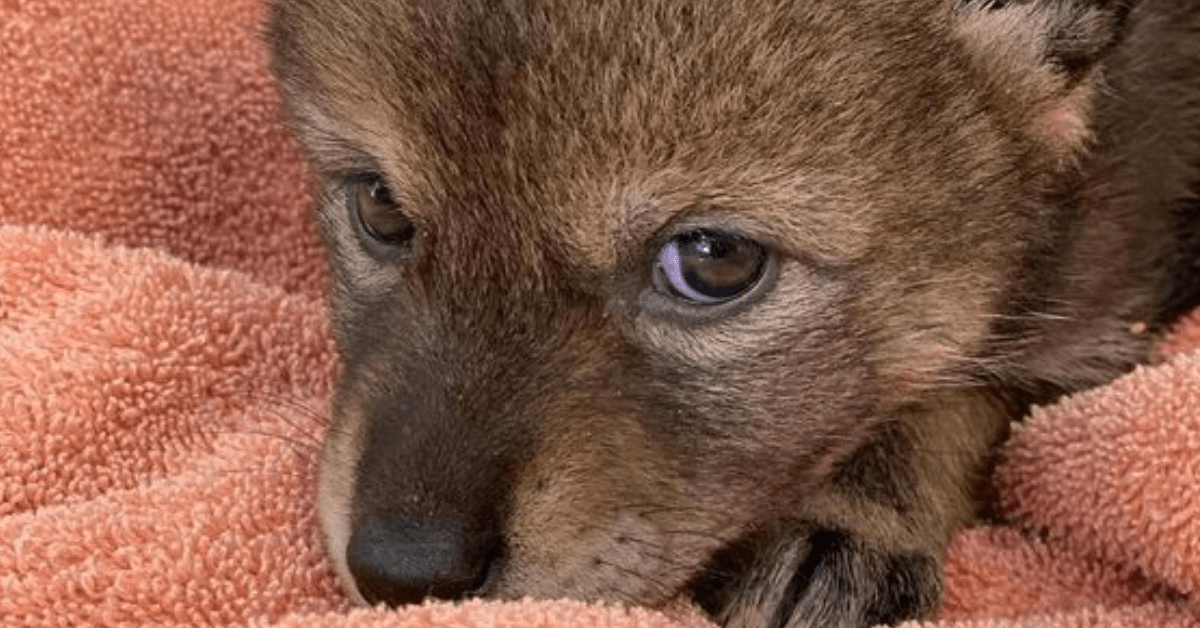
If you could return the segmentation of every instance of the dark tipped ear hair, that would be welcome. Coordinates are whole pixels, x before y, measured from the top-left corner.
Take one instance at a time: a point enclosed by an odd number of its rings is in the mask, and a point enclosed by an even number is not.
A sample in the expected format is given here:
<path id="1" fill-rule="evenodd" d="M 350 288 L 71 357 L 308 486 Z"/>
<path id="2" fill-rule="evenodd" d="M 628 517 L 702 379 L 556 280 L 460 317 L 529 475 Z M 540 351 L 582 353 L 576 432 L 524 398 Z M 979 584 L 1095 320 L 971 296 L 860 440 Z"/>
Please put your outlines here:
<path id="1" fill-rule="evenodd" d="M 1097 78 L 1107 55 L 1122 39 L 1136 0 L 959 0 L 953 13 L 954 27 L 963 46 L 1006 111 L 1012 112 L 1031 137 L 1049 149 L 1056 158 L 1065 158 L 1074 154 L 1088 134 L 1091 100 Z"/>
<path id="2" fill-rule="evenodd" d="M 1121 39 L 1129 15 L 1138 0 L 960 0 L 963 10 L 984 14 L 978 17 L 997 23 L 1023 23 L 1025 28 L 1032 29 L 1037 37 L 1042 58 L 1072 80 L 1080 80 Z"/>

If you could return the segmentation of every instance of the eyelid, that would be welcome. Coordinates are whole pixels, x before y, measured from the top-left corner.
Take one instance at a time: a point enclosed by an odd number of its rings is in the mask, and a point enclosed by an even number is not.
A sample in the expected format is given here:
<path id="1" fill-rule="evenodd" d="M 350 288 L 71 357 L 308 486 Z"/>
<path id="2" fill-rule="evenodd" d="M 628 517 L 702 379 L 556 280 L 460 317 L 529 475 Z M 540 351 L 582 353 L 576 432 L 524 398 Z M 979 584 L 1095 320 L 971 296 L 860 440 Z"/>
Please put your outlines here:
<path id="1" fill-rule="evenodd" d="M 355 169 L 345 171 L 338 176 L 340 183 L 344 188 L 348 188 L 354 185 L 375 181 L 379 181 L 386 185 L 391 189 L 392 187 L 385 176 L 378 170 L 369 169 Z"/>

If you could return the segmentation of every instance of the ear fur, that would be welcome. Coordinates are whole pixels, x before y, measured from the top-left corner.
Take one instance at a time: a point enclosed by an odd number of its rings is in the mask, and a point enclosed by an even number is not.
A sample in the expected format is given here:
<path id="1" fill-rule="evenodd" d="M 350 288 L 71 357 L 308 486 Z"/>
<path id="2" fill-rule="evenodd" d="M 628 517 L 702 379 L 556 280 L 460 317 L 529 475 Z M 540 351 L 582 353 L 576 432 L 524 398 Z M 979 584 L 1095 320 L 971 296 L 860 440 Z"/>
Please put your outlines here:
<path id="1" fill-rule="evenodd" d="M 978 67 L 991 93 L 1001 100 L 1004 108 L 1034 140 L 1046 147 L 1057 161 L 1066 161 L 1077 154 L 1090 135 L 1091 104 L 1106 54 L 1121 41 L 1136 0 L 957 0 L 953 18 L 956 33 L 974 64 Z"/>

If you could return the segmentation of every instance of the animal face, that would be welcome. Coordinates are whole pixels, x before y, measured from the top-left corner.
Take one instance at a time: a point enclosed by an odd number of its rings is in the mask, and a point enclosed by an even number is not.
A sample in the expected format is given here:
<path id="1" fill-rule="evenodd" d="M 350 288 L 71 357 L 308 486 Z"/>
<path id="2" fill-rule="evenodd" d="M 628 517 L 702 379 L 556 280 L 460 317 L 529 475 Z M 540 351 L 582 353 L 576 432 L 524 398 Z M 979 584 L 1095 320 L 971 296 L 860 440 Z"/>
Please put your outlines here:
<path id="1" fill-rule="evenodd" d="M 1087 138 L 1096 60 L 1113 44 L 1128 8 L 1121 3 L 828 0 L 791 1 L 276 0 L 269 25 L 275 68 L 294 124 L 322 181 L 320 217 L 332 274 L 331 310 L 343 364 L 321 468 L 320 508 L 331 556 L 353 596 L 371 602 L 406 603 L 434 597 L 572 597 L 653 605 L 689 595 L 730 625 L 826 617 L 840 626 L 921 615 L 936 603 L 937 561 L 949 531 L 970 516 L 974 477 L 1012 408 L 943 391 L 973 390 L 1014 351 L 995 325 L 1030 279 L 1019 271 L 1059 217 L 1047 200 Z M 821 588 L 824 569 L 862 583 L 844 604 Z M 926 459 L 934 443 L 956 452 L 961 462 Z M 897 592 L 896 573 L 919 583 Z"/>

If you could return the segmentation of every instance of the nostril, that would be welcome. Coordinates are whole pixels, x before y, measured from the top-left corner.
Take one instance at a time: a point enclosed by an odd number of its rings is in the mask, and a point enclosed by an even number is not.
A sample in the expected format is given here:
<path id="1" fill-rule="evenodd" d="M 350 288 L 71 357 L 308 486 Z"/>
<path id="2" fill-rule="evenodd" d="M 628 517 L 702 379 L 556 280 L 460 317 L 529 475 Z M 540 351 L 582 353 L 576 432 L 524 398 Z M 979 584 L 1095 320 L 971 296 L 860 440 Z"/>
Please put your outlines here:
<path id="1" fill-rule="evenodd" d="M 369 604 L 385 603 L 392 606 L 419 603 L 429 597 L 447 600 L 461 599 L 476 593 L 481 589 L 498 554 L 499 542 L 493 534 L 473 533 L 460 522 L 452 520 L 418 520 L 402 518 L 371 518 L 359 523 L 350 538 L 346 556 L 349 569 L 362 596 Z"/>

